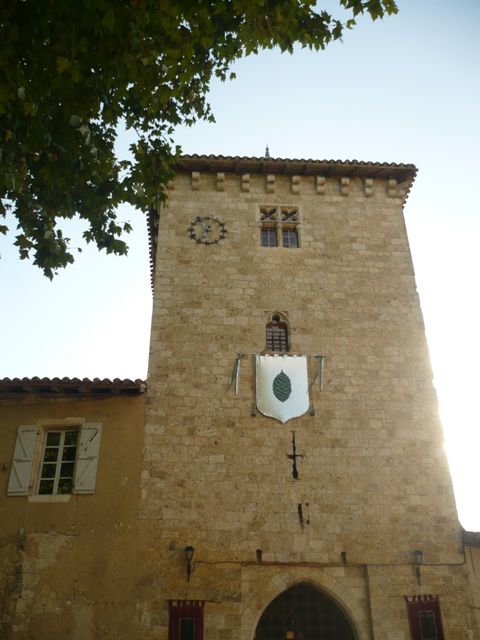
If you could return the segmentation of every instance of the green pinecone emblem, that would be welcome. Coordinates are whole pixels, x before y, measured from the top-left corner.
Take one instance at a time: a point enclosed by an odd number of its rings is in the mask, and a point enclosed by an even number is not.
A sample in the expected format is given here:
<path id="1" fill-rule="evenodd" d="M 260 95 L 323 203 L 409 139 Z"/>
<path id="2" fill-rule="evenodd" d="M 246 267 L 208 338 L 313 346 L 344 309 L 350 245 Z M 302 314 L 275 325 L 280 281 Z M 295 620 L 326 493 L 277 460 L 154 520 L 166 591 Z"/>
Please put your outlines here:
<path id="1" fill-rule="evenodd" d="M 284 402 L 288 399 L 292 391 L 290 378 L 285 374 L 282 370 L 273 380 L 272 388 L 274 395 L 279 401 Z"/>

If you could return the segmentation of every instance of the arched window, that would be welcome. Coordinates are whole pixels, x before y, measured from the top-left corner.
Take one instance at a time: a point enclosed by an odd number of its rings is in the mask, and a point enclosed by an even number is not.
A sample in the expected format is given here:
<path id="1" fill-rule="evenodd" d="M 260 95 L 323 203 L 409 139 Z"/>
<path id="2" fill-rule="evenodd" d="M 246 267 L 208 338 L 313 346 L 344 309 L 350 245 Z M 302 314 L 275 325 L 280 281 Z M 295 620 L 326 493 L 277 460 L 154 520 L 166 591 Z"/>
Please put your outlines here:
<path id="1" fill-rule="evenodd" d="M 287 323 L 282 320 L 279 314 L 274 314 L 266 326 L 266 350 L 273 352 L 289 352 L 289 344 L 288 327 Z"/>

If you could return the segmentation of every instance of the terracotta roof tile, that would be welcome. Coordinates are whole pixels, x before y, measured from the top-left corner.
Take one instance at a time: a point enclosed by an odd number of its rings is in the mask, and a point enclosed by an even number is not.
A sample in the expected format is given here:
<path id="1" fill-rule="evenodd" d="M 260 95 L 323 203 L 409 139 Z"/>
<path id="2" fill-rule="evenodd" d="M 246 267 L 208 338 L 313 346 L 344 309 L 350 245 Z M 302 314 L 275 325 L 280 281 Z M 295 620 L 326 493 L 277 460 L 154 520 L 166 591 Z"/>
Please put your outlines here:
<path id="1" fill-rule="evenodd" d="M 272 171 L 288 174 L 296 174 L 311 175 L 324 171 L 323 175 L 378 177 L 396 177 L 400 180 L 415 177 L 417 170 L 414 164 L 378 162 L 351 160 L 329 159 L 304 159 L 236 156 L 206 155 L 193 154 L 180 156 L 174 165 L 174 170 L 218 170 L 231 171 L 239 173 L 248 170 L 258 173 L 266 173 Z"/>
<path id="2" fill-rule="evenodd" d="M 20 395 L 28 393 L 82 395 L 134 395 L 144 393 L 146 389 L 146 382 L 140 379 L 134 380 L 116 378 L 112 380 L 95 378 L 93 380 L 86 378 L 54 378 L 27 377 L 23 378 L 6 378 L 0 379 L 0 398 L 9 395 Z"/>

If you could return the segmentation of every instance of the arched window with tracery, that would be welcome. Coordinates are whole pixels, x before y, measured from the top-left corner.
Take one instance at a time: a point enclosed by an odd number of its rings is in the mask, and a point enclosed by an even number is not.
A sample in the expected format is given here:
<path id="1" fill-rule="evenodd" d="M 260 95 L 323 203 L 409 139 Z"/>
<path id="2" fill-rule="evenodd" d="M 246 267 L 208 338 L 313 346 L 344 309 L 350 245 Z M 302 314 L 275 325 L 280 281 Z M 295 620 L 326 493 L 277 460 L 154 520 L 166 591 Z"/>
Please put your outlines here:
<path id="1" fill-rule="evenodd" d="M 272 352 L 289 352 L 289 343 L 288 326 L 286 322 L 282 320 L 279 314 L 273 314 L 266 326 L 266 350 Z"/>

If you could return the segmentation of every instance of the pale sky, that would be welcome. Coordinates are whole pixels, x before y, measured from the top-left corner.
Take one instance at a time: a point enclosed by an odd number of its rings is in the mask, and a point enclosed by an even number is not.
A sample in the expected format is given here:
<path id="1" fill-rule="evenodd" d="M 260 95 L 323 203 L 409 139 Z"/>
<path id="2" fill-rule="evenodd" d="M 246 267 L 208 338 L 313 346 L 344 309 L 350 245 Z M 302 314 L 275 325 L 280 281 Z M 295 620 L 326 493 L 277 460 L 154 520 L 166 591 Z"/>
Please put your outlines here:
<path id="1" fill-rule="evenodd" d="M 176 140 L 186 153 L 261 156 L 268 141 L 272 157 L 356 160 L 413 163 L 420 169 L 405 209 L 405 214 L 424 317 L 460 519 L 466 529 L 480 531 L 480 508 L 477 495 L 480 484 L 480 423 L 477 390 L 480 355 L 480 302 L 476 281 L 480 273 L 480 221 L 477 188 L 480 172 L 480 128 L 478 123 L 480 100 L 480 1 L 398 0 L 400 14 L 374 23 L 364 18 L 343 40 L 320 53 L 297 51 L 292 57 L 269 51 L 236 64 L 237 80 L 224 84 L 213 82 L 210 99 L 217 122 L 178 130 Z M 146 378 L 151 308 L 146 226 L 143 215 L 125 207 L 119 214 L 134 223 L 129 258 L 106 257 L 89 248 L 78 255 L 77 262 L 49 283 L 37 268 L 19 260 L 7 242 L 0 237 L 1 348 L 0 377 L 75 377 Z M 335 1 L 319 2 L 333 11 Z"/>

